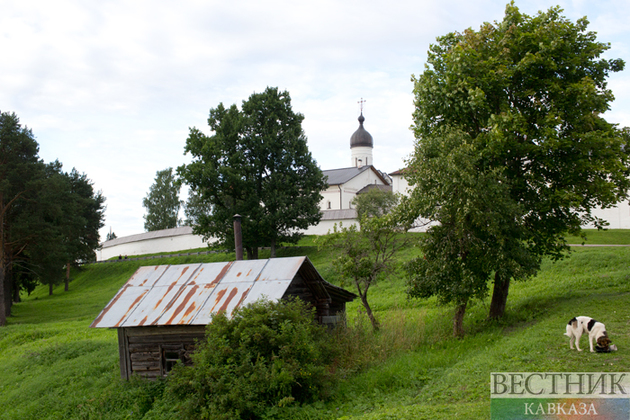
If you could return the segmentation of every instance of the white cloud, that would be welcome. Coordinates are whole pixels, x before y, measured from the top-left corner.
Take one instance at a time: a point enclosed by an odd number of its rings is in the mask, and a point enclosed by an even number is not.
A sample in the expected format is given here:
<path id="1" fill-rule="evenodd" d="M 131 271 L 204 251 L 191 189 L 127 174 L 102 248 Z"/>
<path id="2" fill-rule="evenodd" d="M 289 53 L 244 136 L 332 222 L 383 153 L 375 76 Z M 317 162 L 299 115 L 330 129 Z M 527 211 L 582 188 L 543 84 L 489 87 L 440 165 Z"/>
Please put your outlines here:
<path id="1" fill-rule="evenodd" d="M 429 44 L 448 32 L 478 27 L 484 21 L 501 20 L 508 0 L 389 1 L 361 0 L 307 2 L 283 1 L 136 1 L 104 0 L 99 2 L 26 0 L 5 0 L 0 6 L 0 109 L 17 113 L 23 123 L 32 128 L 40 145 L 40 155 L 47 161 L 58 159 L 69 169 L 74 167 L 88 175 L 107 198 L 106 227 L 103 234 L 111 227 L 119 237 L 143 231 L 142 202 L 158 170 L 181 165 L 190 159 L 182 154 L 189 127 L 195 126 L 207 133 L 207 111 L 221 103 L 238 105 L 252 93 L 273 85 L 291 92 L 294 110 L 305 115 L 304 127 L 312 154 L 323 169 L 349 165 L 349 138 L 358 126 L 358 100 L 365 97 L 365 128 L 374 136 L 376 165 L 387 173 L 399 169 L 413 148 L 413 135 L 409 129 L 413 107 L 411 75 L 421 73 Z M 596 3 L 579 0 L 559 1 L 572 21 L 587 14 L 603 42 L 612 42 L 611 57 L 626 57 L 628 52 L 630 8 L 626 0 L 608 0 Z M 612 76 L 610 85 L 618 98 L 608 115 L 610 119 L 630 126 L 629 77 L 625 73 Z M 517 3 L 523 12 L 532 14 L 551 5 L 545 0 L 530 0 Z"/>

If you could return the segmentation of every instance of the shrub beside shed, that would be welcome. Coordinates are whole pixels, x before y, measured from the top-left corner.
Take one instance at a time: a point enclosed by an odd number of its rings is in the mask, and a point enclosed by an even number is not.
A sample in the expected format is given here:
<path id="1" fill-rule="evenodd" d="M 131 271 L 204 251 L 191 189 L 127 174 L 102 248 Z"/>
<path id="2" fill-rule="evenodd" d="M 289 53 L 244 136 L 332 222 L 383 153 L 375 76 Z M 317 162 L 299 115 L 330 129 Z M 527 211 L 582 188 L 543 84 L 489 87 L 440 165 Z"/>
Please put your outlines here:
<path id="1" fill-rule="evenodd" d="M 187 365 L 191 363 L 190 355 L 194 350 L 196 341 L 204 338 L 205 326 L 210 323 L 214 314 L 224 310 L 229 317 L 238 308 L 261 299 L 277 300 L 298 297 L 315 308 L 318 323 L 327 324 L 345 322 L 345 304 L 354 299 L 356 295 L 325 281 L 306 256 L 262 260 L 245 260 L 216 263 L 155 266 L 139 268 L 89 326 L 93 328 L 116 328 L 118 332 L 121 376 L 127 380 L 133 373 L 150 378 L 166 375 L 178 360 Z"/>

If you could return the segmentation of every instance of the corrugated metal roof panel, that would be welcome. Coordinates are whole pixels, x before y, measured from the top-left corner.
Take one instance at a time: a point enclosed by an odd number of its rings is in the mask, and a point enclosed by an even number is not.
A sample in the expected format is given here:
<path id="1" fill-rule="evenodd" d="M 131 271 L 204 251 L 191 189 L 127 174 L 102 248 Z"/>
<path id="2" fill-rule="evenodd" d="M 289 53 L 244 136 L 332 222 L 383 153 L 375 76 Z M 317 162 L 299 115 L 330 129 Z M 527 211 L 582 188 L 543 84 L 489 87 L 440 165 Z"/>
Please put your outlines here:
<path id="1" fill-rule="evenodd" d="M 318 293 L 328 296 L 322 283 L 326 284 L 306 257 L 292 257 L 266 260 L 251 260 L 216 263 L 145 267 L 140 268 L 136 272 L 96 318 L 91 327 L 109 328 L 114 327 L 132 327 L 152 325 L 205 325 L 210 323 L 213 315 L 220 311 L 225 311 L 229 317 L 236 308 L 263 298 L 274 300 L 281 299 L 300 269 L 306 282 L 317 283 L 314 290 Z M 351 300 L 354 295 L 344 291 Z"/>
<path id="2" fill-rule="evenodd" d="M 221 284 L 240 282 L 246 282 L 250 283 L 256 280 L 263 269 L 269 260 L 243 260 L 235 262 L 230 269 L 225 275 L 221 281 Z"/>
<path id="3" fill-rule="evenodd" d="M 276 301 L 281 299 L 284 295 L 292 280 L 291 278 L 286 280 L 277 280 L 259 281 L 254 284 L 242 304 L 244 306 L 263 298 L 269 300 Z"/>
<path id="4" fill-rule="evenodd" d="M 289 258 L 276 259 L 269 259 L 260 276 L 260 281 L 284 280 L 293 279 L 306 258 L 304 257 L 289 257 Z"/>
<path id="5" fill-rule="evenodd" d="M 225 274 L 230 268 L 234 262 L 221 262 L 219 263 L 209 263 L 203 264 L 190 281 L 189 284 L 198 284 L 200 285 L 211 284 L 215 285 L 219 283 Z"/>
<path id="6" fill-rule="evenodd" d="M 91 327 L 99 327 L 108 328 L 121 326 L 122 323 L 137 306 L 151 289 L 150 287 L 136 287 L 125 285 L 102 311 L 92 324 Z"/>
<path id="7" fill-rule="evenodd" d="M 143 286 L 152 287 L 155 283 L 164 273 L 169 267 L 167 264 L 163 266 L 140 267 L 132 276 L 127 282 L 126 285 L 133 286 Z"/>
<path id="8" fill-rule="evenodd" d="M 211 322 L 213 315 L 219 312 L 225 312 L 230 317 L 235 309 L 241 306 L 254 282 L 231 282 L 217 286 L 210 297 L 199 310 L 191 323 L 195 325 L 206 325 Z"/>
<path id="9" fill-rule="evenodd" d="M 130 314 L 120 326 L 124 327 L 150 325 L 154 325 L 160 318 L 164 312 L 170 305 L 173 300 L 179 295 L 183 286 L 172 285 L 167 287 L 154 286 L 147 294 L 145 298 L 140 302 L 136 306 Z"/>
<path id="10" fill-rule="evenodd" d="M 155 286 L 163 286 L 184 285 L 195 272 L 202 264 L 192 264 L 190 265 L 179 265 L 169 266 L 162 276 L 155 282 Z"/>
<path id="11" fill-rule="evenodd" d="M 186 325 L 197 324 L 192 321 L 204 303 L 213 292 L 215 286 L 191 284 L 181 287 L 181 292 L 172 303 L 172 304 L 161 316 L 155 323 L 155 325 Z"/>

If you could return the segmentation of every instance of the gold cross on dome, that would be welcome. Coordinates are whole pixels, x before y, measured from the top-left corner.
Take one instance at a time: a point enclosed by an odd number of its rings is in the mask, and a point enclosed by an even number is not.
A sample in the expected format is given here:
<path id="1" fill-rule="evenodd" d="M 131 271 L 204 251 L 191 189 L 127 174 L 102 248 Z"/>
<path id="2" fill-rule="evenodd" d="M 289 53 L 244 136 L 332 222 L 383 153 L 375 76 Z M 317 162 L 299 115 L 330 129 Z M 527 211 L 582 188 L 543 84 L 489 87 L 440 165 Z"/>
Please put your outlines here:
<path id="1" fill-rule="evenodd" d="M 366 99 L 365 101 L 362 97 L 360 101 L 357 102 L 360 104 L 360 109 L 362 115 L 363 105 L 366 101 Z"/>

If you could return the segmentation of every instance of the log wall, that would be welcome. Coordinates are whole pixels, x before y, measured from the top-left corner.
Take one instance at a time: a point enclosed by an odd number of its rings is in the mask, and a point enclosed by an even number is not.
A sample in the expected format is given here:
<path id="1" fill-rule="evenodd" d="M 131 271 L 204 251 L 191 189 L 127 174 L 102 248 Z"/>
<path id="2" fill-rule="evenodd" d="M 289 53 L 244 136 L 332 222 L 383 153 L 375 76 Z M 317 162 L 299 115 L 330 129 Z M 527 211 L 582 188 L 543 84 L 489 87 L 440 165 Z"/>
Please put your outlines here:
<path id="1" fill-rule="evenodd" d="M 179 361 L 189 366 L 192 362 L 191 356 L 197 342 L 203 340 L 206 327 L 200 326 L 174 326 L 172 327 L 144 327 L 118 328 L 121 377 L 126 380 L 133 374 L 152 379 L 165 376 L 175 363 Z"/>

